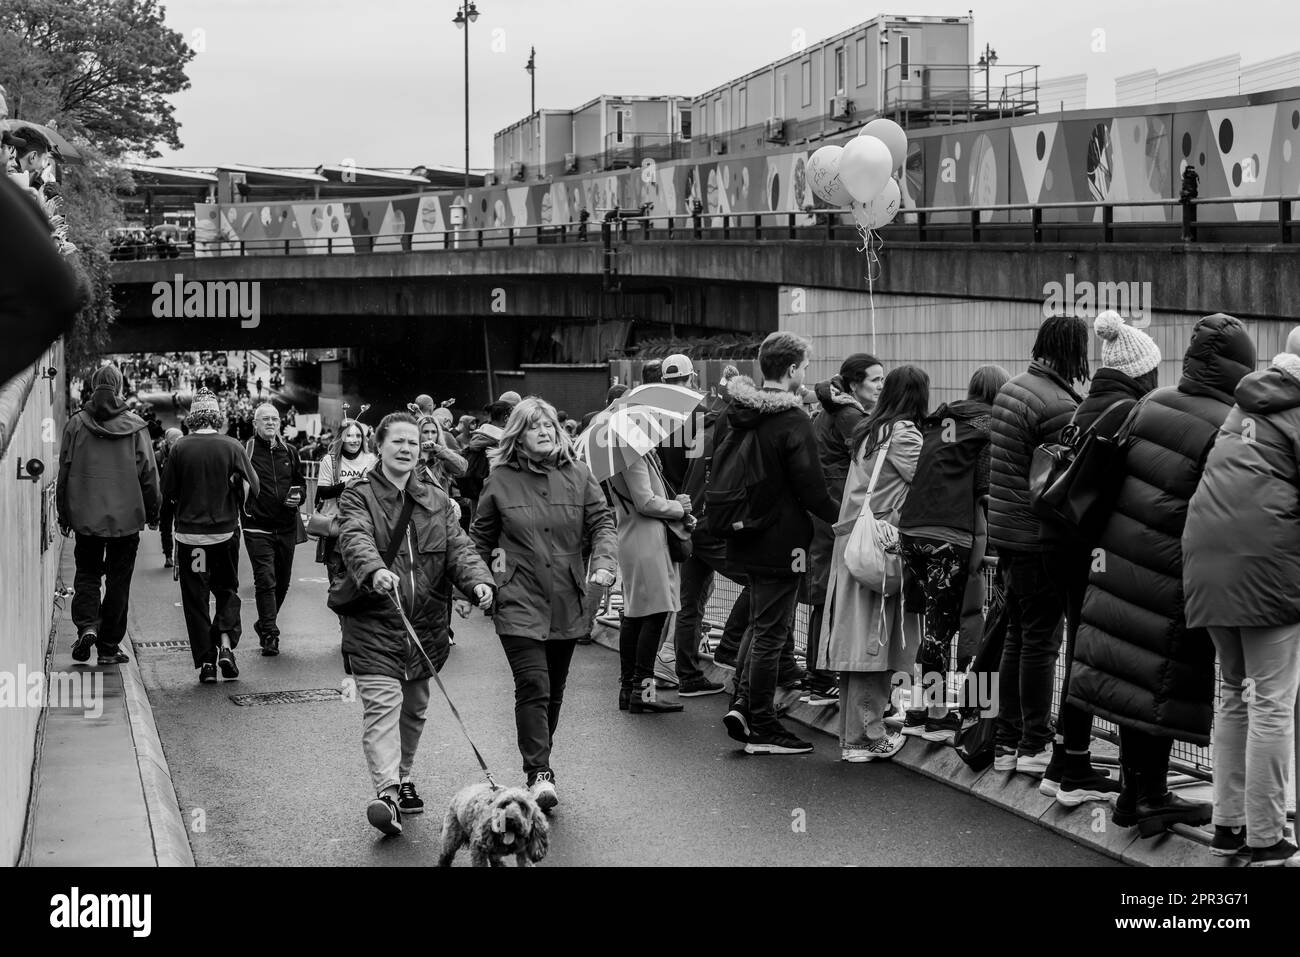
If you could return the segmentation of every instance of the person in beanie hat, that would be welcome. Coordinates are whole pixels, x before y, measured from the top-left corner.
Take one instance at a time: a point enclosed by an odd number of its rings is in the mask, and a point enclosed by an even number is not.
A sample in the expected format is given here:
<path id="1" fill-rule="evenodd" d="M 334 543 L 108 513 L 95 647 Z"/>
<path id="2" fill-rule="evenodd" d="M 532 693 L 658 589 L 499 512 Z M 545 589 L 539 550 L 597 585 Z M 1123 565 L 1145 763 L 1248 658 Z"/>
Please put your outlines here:
<path id="1" fill-rule="evenodd" d="M 1119 725 L 1121 790 L 1111 820 L 1120 827 L 1137 827 L 1141 838 L 1159 836 L 1172 824 L 1200 825 L 1211 821 L 1209 804 L 1187 801 L 1169 792 L 1167 784 L 1171 748 L 1175 740 L 1209 746 L 1214 706 L 1215 650 L 1207 630 L 1188 626 L 1182 585 L 1184 560 L 1180 544 L 1191 500 L 1240 380 L 1255 367 L 1255 348 L 1241 321 L 1216 313 L 1196 323 L 1178 384 L 1151 392 L 1136 410 L 1128 427 L 1128 448 L 1115 506 L 1097 543 L 1108 561 L 1091 572 L 1081 614 L 1075 657 L 1066 693 L 1071 707 L 1085 710 Z M 1224 857 L 1242 852 L 1247 838 L 1243 822 L 1232 820 L 1217 827 L 1211 851 Z M 1064 780 L 1056 800 L 1069 806 L 1075 797 Z M 1216 748 L 1216 772 L 1231 758 Z"/>
<path id="2" fill-rule="evenodd" d="M 1108 439 L 1116 434 L 1139 399 L 1156 389 L 1161 354 L 1153 339 L 1147 333 L 1128 325 L 1118 313 L 1107 309 L 1094 320 L 1094 330 L 1101 341 L 1101 366 L 1091 381 L 1089 392 L 1077 408 L 1072 421 L 1082 433 L 1090 432 Z M 1051 759 L 1040 782 L 1039 791 L 1068 807 L 1095 800 L 1117 800 L 1121 785 L 1090 765 L 1091 713 L 1067 701 L 1061 703 Z M 1082 606 L 1090 575 L 1092 542 L 1063 548 L 1063 554 L 1068 554 L 1064 688 L 1069 686 Z"/>
<path id="3" fill-rule="evenodd" d="M 97 648 L 99 665 L 119 664 L 129 659 L 119 648 L 126 631 L 130 587 L 142 527 L 157 527 L 160 501 L 158 473 L 145 421 L 127 408 L 122 397 L 123 376 L 112 364 L 99 368 L 91 377 L 92 393 L 79 412 L 68 420 L 61 443 L 56 499 L 60 528 L 76 534 L 74 594 L 71 610 L 79 634 L 72 651 L 74 661 L 87 662 L 92 645 Z"/>
<path id="4" fill-rule="evenodd" d="M 240 512 L 247 499 L 259 495 L 259 481 L 243 445 L 220 431 L 226 425 L 216 395 L 204 387 L 197 392 L 186 421 L 189 433 L 178 441 L 170 453 L 163 477 L 163 496 L 175 504 L 176 575 L 180 583 L 183 609 L 194 665 L 199 671 L 200 683 L 216 683 L 218 664 L 226 680 L 239 677 L 234 655 L 241 633 L 238 573 Z M 216 616 L 209 614 L 209 596 L 216 597 Z"/>

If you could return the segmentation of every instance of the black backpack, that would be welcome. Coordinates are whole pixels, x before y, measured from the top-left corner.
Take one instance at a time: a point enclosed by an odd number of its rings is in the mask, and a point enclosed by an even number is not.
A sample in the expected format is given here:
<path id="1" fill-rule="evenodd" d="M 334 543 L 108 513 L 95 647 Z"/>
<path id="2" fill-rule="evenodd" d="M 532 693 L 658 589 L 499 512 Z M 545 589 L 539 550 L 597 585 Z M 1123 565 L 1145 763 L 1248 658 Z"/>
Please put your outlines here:
<path id="1" fill-rule="evenodd" d="M 774 524 L 778 515 L 778 503 L 773 501 L 773 494 L 765 465 L 757 428 L 732 428 L 714 454 L 708 476 L 704 500 L 703 523 L 710 534 L 721 539 L 729 539 L 746 533 L 762 531 Z"/>
<path id="2" fill-rule="evenodd" d="M 483 487 L 490 472 L 489 447 L 476 447 L 465 450 L 464 457 L 467 464 L 466 473 L 457 479 L 457 487 L 461 494 L 476 502 L 482 493 Z"/>

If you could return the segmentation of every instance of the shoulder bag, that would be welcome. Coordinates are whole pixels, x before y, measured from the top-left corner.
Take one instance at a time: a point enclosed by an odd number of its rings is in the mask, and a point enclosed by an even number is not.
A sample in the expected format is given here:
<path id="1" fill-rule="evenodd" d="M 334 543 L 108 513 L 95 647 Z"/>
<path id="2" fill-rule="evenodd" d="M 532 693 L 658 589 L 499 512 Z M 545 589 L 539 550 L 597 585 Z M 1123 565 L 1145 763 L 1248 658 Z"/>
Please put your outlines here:
<path id="1" fill-rule="evenodd" d="M 869 483 L 861 513 L 856 520 L 846 545 L 844 561 L 850 575 L 873 592 L 886 596 L 901 592 L 903 576 L 901 557 L 898 550 L 899 536 L 896 526 L 876 518 L 872 506 L 872 498 L 892 441 L 892 433 L 879 450 Z"/>

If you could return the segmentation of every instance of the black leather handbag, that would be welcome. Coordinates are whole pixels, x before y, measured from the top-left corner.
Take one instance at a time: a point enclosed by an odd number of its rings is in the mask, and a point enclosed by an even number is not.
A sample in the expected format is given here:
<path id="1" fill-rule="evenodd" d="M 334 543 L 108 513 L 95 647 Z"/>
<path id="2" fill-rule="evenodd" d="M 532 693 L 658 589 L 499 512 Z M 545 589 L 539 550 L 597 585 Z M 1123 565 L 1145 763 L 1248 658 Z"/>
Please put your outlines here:
<path id="1" fill-rule="evenodd" d="M 1086 432 L 1076 427 L 1074 419 L 1063 429 L 1059 443 L 1045 443 L 1034 450 L 1029 471 L 1029 502 L 1035 513 L 1083 544 L 1091 544 L 1099 538 L 1122 485 L 1129 427 L 1139 403 L 1131 398 L 1124 398 L 1108 406 Z M 1134 405 L 1121 426 L 1113 433 L 1101 428 L 1113 411 L 1129 403 Z"/>

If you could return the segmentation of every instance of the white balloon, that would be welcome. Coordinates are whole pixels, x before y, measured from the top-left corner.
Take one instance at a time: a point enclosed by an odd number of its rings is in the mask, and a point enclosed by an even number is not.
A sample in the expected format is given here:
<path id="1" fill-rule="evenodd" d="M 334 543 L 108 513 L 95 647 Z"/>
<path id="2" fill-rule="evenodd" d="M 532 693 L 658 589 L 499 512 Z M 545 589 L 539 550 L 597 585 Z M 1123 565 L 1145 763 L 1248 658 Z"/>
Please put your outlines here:
<path id="1" fill-rule="evenodd" d="M 853 216 L 858 225 L 865 229 L 878 229 L 886 225 L 894 219 L 898 212 L 901 204 L 901 193 L 897 182 L 891 177 L 880 193 L 869 203 L 854 202 L 853 207 Z"/>
<path id="2" fill-rule="evenodd" d="M 844 147 L 840 162 L 840 179 L 854 199 L 863 203 L 869 202 L 877 196 L 884 187 L 892 172 L 892 158 L 888 148 L 884 143 L 874 137 L 859 136 Z"/>
<path id="3" fill-rule="evenodd" d="M 828 145 L 820 148 L 812 154 L 807 163 L 806 172 L 808 180 L 815 195 L 835 207 L 845 207 L 851 204 L 852 197 L 840 179 L 839 170 L 843 147 L 836 145 Z"/>
<path id="4" fill-rule="evenodd" d="M 893 120 L 881 118 L 870 121 L 865 125 L 859 133 L 859 137 L 875 137 L 885 144 L 890 151 L 892 163 L 891 171 L 905 164 L 907 156 L 907 139 L 906 132 Z"/>

